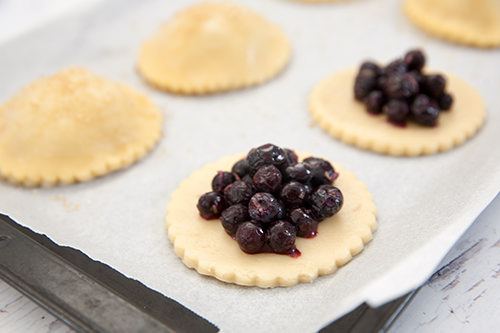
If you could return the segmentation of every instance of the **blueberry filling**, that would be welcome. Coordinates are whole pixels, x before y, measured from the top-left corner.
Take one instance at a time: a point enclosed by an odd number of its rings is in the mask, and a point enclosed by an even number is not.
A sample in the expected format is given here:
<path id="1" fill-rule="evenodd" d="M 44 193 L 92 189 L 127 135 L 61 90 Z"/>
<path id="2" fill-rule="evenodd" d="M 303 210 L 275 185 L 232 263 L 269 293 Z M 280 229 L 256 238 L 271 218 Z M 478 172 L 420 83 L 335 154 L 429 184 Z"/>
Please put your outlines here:
<path id="1" fill-rule="evenodd" d="M 342 208 L 343 196 L 339 189 L 331 185 L 338 176 L 330 162 L 320 158 L 309 157 L 300 162 L 294 151 L 271 144 L 267 144 L 251 150 L 244 159 L 238 161 L 232 167 L 231 172 L 219 171 L 212 180 L 212 192 L 208 192 L 200 197 L 197 206 L 201 217 L 208 220 L 219 218 L 226 233 L 236 240 L 241 250 L 248 254 L 261 253 L 270 253 L 285 254 L 296 258 L 301 252 L 296 248 L 295 243 L 297 237 L 311 238 L 317 235 L 318 222 L 337 213 Z M 383 70 L 372 63 L 364 63 L 365 70 L 378 73 Z"/>
<path id="2" fill-rule="evenodd" d="M 385 114 L 389 123 L 399 126 L 405 126 L 408 120 L 428 127 L 437 126 L 440 111 L 445 111 L 451 109 L 453 102 L 453 97 L 446 90 L 446 79 L 440 74 L 426 74 L 422 72 L 426 59 L 424 53 L 419 49 L 407 52 L 404 57 L 391 62 L 385 67 L 381 67 L 373 62 L 366 61 L 361 64 L 354 85 L 354 98 L 364 104 L 366 111 L 372 114 Z"/>

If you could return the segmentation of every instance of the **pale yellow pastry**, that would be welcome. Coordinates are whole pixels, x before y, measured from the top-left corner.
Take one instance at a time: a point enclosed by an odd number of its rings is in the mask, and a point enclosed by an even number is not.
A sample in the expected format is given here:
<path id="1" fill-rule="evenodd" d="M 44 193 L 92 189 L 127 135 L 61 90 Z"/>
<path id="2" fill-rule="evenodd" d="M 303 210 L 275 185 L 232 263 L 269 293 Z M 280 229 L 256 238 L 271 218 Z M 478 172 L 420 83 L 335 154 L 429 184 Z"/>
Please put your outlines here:
<path id="1" fill-rule="evenodd" d="M 404 4 L 404 11 L 410 20 L 421 29 L 432 35 L 454 42 L 461 44 L 487 48 L 500 46 L 500 1 L 496 0 L 406 0 Z"/>
<path id="2" fill-rule="evenodd" d="M 448 150 L 463 143 L 478 131 L 485 119 L 485 112 L 486 108 L 482 98 L 474 88 L 462 80 L 452 75 L 444 75 L 447 80 L 447 91 L 453 95 L 454 101 L 451 110 L 440 112 L 438 125 L 434 127 L 425 127 L 409 121 L 406 127 L 395 126 L 388 122 L 384 115 L 374 115 L 367 113 L 363 104 L 355 100 L 353 94 L 353 88 L 357 69 L 353 68 L 338 72 L 328 77 L 318 84 L 313 90 L 310 97 L 310 111 L 317 124 L 334 137 L 354 146 L 384 154 L 399 156 L 412 156 L 432 154 Z"/>
<path id="3" fill-rule="evenodd" d="M 0 175 L 13 183 L 20 183 L 27 186 L 52 185 L 59 183 L 67 184 L 87 180 L 127 166 L 145 155 L 153 146 L 160 136 L 162 125 L 162 116 L 160 110 L 145 96 L 122 84 L 109 81 L 81 68 L 70 68 L 54 75 L 36 80 L 20 91 L 4 104 L 0 106 Z"/>
<path id="4" fill-rule="evenodd" d="M 168 230 L 168 235 L 173 244 L 175 252 L 188 267 L 196 269 L 200 274 L 209 275 L 226 282 L 249 286 L 256 286 L 266 288 L 281 286 L 288 287 L 298 283 L 311 282 L 319 276 L 329 274 L 348 262 L 363 249 L 365 244 L 372 239 L 372 233 L 376 228 L 376 209 L 371 195 L 364 184 L 354 174 L 334 163 L 334 168 L 340 175 L 333 184 L 342 191 L 344 198 L 344 205 L 337 214 L 319 223 L 318 234 L 313 238 L 297 238 L 295 245 L 302 254 L 297 258 L 273 253 L 245 254 L 236 243 L 224 230 L 219 220 L 205 220 L 200 217 L 196 205 L 200 196 L 209 190 L 213 175 L 219 170 L 230 170 L 232 165 L 241 158 L 242 154 L 222 158 L 214 163 L 208 164 L 193 173 L 181 183 L 179 187 L 173 194 L 167 209 L 166 225 Z M 301 159 L 310 155 L 299 154 Z"/>
<path id="5" fill-rule="evenodd" d="M 147 81 L 159 88 L 176 93 L 191 94 L 204 94 L 236 89 L 258 84 L 271 78 L 283 69 L 290 57 L 290 45 L 283 31 L 276 25 L 271 23 L 261 16 L 243 7 L 228 3 L 201 3 L 188 8 L 174 16 L 170 21 L 166 23 L 150 38 L 143 43 L 139 53 L 138 69 Z"/>

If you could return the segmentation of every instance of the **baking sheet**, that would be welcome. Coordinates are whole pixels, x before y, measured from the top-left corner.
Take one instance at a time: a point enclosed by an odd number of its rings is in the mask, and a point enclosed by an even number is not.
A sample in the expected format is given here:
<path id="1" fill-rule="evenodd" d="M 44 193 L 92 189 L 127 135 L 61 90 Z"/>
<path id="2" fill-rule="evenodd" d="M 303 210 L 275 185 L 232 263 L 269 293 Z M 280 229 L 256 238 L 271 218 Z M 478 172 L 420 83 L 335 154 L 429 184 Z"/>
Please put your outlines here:
<path id="1" fill-rule="evenodd" d="M 283 27 L 293 45 L 293 57 L 287 69 L 276 79 L 256 88 L 205 97 L 176 96 L 156 91 L 145 84 L 134 70 L 139 44 L 177 11 L 196 1 L 106 1 L 91 11 L 69 17 L 0 47 L 0 101 L 4 101 L 32 80 L 72 65 L 81 65 L 109 78 L 121 81 L 149 95 L 165 114 L 164 136 L 153 152 L 131 168 L 82 184 L 44 189 L 24 189 L 0 182 L 0 211 L 38 232 L 45 233 L 56 242 L 78 248 L 94 259 L 102 261 L 123 273 L 176 300 L 213 322 L 224 331 L 315 331 L 365 301 L 376 307 L 424 282 L 453 243 L 497 193 L 500 186 L 500 150 L 492 148 L 500 139 L 500 102 L 497 96 L 500 85 L 500 50 L 480 50 L 454 45 L 429 37 L 413 27 L 402 14 L 399 0 L 369 0 L 317 5 L 282 0 L 238 1 Z M 363 179 L 374 196 L 379 212 L 379 229 L 361 255 L 332 275 L 317 279 L 314 283 L 268 290 L 235 286 L 202 276 L 184 266 L 174 253 L 164 228 L 165 208 L 172 192 L 192 171 L 221 156 L 243 152 L 266 141 L 324 157 L 342 164 Z M 449 152 L 418 158 L 395 158 L 363 151 L 334 140 L 313 124 L 307 110 L 308 93 L 317 82 L 337 70 L 358 64 L 366 58 L 388 61 L 414 47 L 424 47 L 429 59 L 429 65 L 465 79 L 481 92 L 488 106 L 488 119 L 480 133 L 464 145 Z"/>

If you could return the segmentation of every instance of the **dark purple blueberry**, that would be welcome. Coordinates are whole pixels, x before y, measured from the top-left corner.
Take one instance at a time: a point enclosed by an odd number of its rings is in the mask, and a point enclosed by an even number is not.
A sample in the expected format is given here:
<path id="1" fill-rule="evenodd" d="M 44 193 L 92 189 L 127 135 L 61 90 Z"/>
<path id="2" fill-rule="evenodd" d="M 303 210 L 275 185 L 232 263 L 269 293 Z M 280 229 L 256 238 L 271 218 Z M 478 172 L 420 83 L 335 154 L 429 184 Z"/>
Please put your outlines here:
<path id="1" fill-rule="evenodd" d="M 273 221 L 279 213 L 280 209 L 278 200 L 271 194 L 263 192 L 259 192 L 252 196 L 248 205 L 248 210 L 251 218 L 259 222 L 267 223 Z"/>
<path id="2" fill-rule="evenodd" d="M 382 71 L 380 67 L 375 63 L 371 61 L 366 61 L 362 63 L 360 67 L 360 72 L 366 69 L 368 69 L 372 71 L 377 75 L 380 75 Z"/>
<path id="3" fill-rule="evenodd" d="M 429 97 L 437 99 L 438 98 L 444 93 L 444 91 L 446 84 L 446 80 L 443 76 L 438 74 L 433 74 L 435 75 L 428 75 L 424 77 L 423 83 L 423 87 L 425 91 L 429 96 Z"/>
<path id="4" fill-rule="evenodd" d="M 236 232 L 236 240 L 241 250 L 247 253 L 256 253 L 261 252 L 261 250 L 265 244 L 265 239 L 266 239 L 264 231 L 257 223 L 249 222 L 242 222 L 239 226 Z"/>
<path id="5" fill-rule="evenodd" d="M 377 75 L 370 76 L 372 75 L 361 75 L 361 71 L 355 78 L 354 89 L 354 96 L 356 100 L 361 101 L 373 90 L 377 87 Z M 367 70 L 362 70 L 363 73 L 367 72 Z"/>
<path id="6" fill-rule="evenodd" d="M 284 254 L 288 254 L 294 251 L 295 247 L 296 234 L 295 227 L 289 222 L 280 220 L 273 223 L 271 227 L 268 229 L 267 236 L 268 243 L 272 250 L 276 253 Z"/>
<path id="7" fill-rule="evenodd" d="M 309 237 L 314 237 L 317 233 L 318 222 L 313 219 L 303 208 L 297 208 L 290 212 L 290 221 L 295 225 L 296 229 L 296 235 L 300 237 L 311 238 Z"/>
<path id="8" fill-rule="evenodd" d="M 198 209 L 201 217 L 208 220 L 213 219 L 219 218 L 223 210 L 225 209 L 226 205 L 224 198 L 220 193 L 214 192 L 207 192 L 200 197 L 197 204 Z"/>
<path id="9" fill-rule="evenodd" d="M 237 230 L 239 225 L 244 222 L 250 220 L 247 207 L 241 204 L 237 204 L 229 207 L 222 212 L 220 219 L 223 227 L 230 235 L 234 236 Z"/>
<path id="10" fill-rule="evenodd" d="M 444 93 L 443 96 L 442 94 L 438 100 L 439 109 L 445 111 L 450 109 L 452 104 L 453 104 L 453 96 L 448 93 Z"/>
<path id="11" fill-rule="evenodd" d="M 242 178 L 249 173 L 249 167 L 247 162 L 246 159 L 241 159 L 233 165 L 232 170 L 233 173 L 237 175 L 238 175 L 238 177 Z"/>
<path id="12" fill-rule="evenodd" d="M 439 114 L 439 110 L 436 102 L 432 101 L 427 95 L 419 94 L 414 100 L 411 106 L 411 112 L 413 116 L 415 121 L 420 124 L 426 126 L 436 126 Z"/>
<path id="13" fill-rule="evenodd" d="M 242 204 L 247 204 L 254 193 L 252 186 L 248 184 L 244 181 L 236 181 L 224 188 L 224 195 L 226 200 L 229 205 Z"/>
<path id="14" fill-rule="evenodd" d="M 367 95 L 363 101 L 365 105 L 367 111 L 372 114 L 378 114 L 382 112 L 382 108 L 385 102 L 385 97 L 383 92 L 379 90 L 373 90 Z"/>
<path id="15" fill-rule="evenodd" d="M 383 70 L 384 74 L 388 75 L 389 76 L 395 74 L 401 74 L 407 72 L 406 62 L 402 59 L 396 59 L 388 64 Z"/>
<path id="16" fill-rule="evenodd" d="M 425 64 L 425 56 L 424 54 L 421 50 L 417 49 L 415 50 L 411 50 L 407 52 L 404 58 L 404 61 L 408 70 L 412 70 L 421 71 Z"/>
<path id="17" fill-rule="evenodd" d="M 339 211 L 343 204 L 343 195 L 339 189 L 331 185 L 320 185 L 309 197 L 309 201 L 312 215 L 318 220 L 322 220 L 323 219 L 334 215 Z"/>
<path id="18" fill-rule="evenodd" d="M 286 157 L 288 167 L 289 166 L 294 165 L 298 163 L 298 157 L 296 153 L 293 150 L 285 148 L 282 150 L 284 150 Z"/>
<path id="19" fill-rule="evenodd" d="M 288 215 L 288 209 L 285 204 L 281 201 L 278 200 L 279 208 L 278 214 L 276 216 L 276 220 L 283 220 L 287 219 Z"/>
<path id="20" fill-rule="evenodd" d="M 253 177 L 248 174 L 244 176 L 241 180 L 245 182 L 251 186 L 253 188 L 254 188 L 253 179 Z"/>
<path id="21" fill-rule="evenodd" d="M 302 162 L 310 166 L 312 174 L 311 182 L 313 186 L 318 186 L 324 184 L 331 184 L 338 176 L 331 164 L 327 161 L 323 159 L 314 157 L 308 157 Z"/>
<path id="22" fill-rule="evenodd" d="M 248 163 L 251 176 L 261 167 L 265 165 L 274 165 L 278 167 L 283 164 L 286 163 L 287 159 L 284 150 L 277 146 L 272 144 L 266 144 L 259 147 L 252 149 L 248 154 L 246 158 Z"/>
<path id="23" fill-rule="evenodd" d="M 292 181 L 284 185 L 280 193 L 280 199 L 286 204 L 288 208 L 294 208 L 298 207 L 303 206 L 308 196 L 308 191 L 305 186 L 306 185 L 296 181 Z"/>
<path id="24" fill-rule="evenodd" d="M 221 192 L 223 191 L 225 187 L 229 185 L 235 181 L 235 178 L 233 174 L 229 172 L 218 171 L 216 175 L 214 177 L 212 181 L 212 190 L 216 192 Z"/>
<path id="25" fill-rule="evenodd" d="M 408 71 L 408 75 L 411 75 L 416 81 L 419 85 L 419 91 L 422 84 L 423 84 L 424 76 L 423 74 L 415 70 L 413 70 L 409 72 Z"/>
<path id="26" fill-rule="evenodd" d="M 387 86 L 387 82 L 388 78 L 386 75 L 380 75 L 377 80 L 377 85 L 376 89 L 383 91 L 386 91 Z"/>
<path id="27" fill-rule="evenodd" d="M 413 76 L 407 73 L 399 74 L 390 75 L 388 78 L 386 92 L 390 98 L 395 99 L 408 98 L 417 94 L 419 90 L 419 86 L 418 83 Z"/>
<path id="28" fill-rule="evenodd" d="M 286 168 L 284 174 L 284 178 L 287 180 L 293 180 L 298 181 L 302 183 L 306 183 L 310 181 L 312 177 L 312 172 L 310 166 L 304 163 L 297 163 L 297 164 L 290 166 Z"/>
<path id="29" fill-rule="evenodd" d="M 254 185 L 257 191 L 262 192 L 276 193 L 281 187 L 282 175 L 278 168 L 273 165 L 266 165 L 259 168 L 253 177 Z"/>
<path id="30" fill-rule="evenodd" d="M 384 108 L 384 111 L 387 116 L 388 121 L 396 125 L 400 126 L 405 124 L 410 111 L 408 104 L 405 100 L 392 99 L 388 102 Z"/>

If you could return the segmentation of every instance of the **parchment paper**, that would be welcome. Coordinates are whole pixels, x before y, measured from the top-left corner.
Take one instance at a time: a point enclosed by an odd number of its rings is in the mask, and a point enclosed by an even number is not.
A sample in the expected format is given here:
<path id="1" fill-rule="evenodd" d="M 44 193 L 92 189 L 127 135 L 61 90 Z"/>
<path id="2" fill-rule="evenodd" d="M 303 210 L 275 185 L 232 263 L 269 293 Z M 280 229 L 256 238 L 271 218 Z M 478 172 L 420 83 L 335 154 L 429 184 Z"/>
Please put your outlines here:
<path id="1" fill-rule="evenodd" d="M 304 332 L 317 330 L 365 301 L 377 306 L 423 283 L 450 247 L 500 189 L 500 151 L 496 145 L 500 140 L 500 50 L 482 50 L 450 44 L 426 35 L 410 24 L 402 14 L 400 1 L 391 0 L 363 0 L 319 5 L 276 0 L 238 1 L 283 27 L 293 46 L 293 57 L 287 69 L 276 79 L 256 88 L 204 97 L 176 96 L 149 88 L 136 73 L 135 65 L 139 44 L 177 11 L 196 1 L 129 1 L 109 1 L 88 12 L 69 17 L 0 47 L 0 101 L 4 101 L 32 80 L 72 65 L 84 66 L 103 76 L 123 82 L 149 95 L 165 113 L 164 136 L 153 152 L 130 168 L 86 183 L 45 189 L 24 189 L 0 182 L 0 211 L 38 232 L 45 233 L 57 243 L 74 247 L 178 301 L 219 326 L 225 332 Z M 164 227 L 165 209 L 173 189 L 195 169 L 222 156 L 242 152 L 268 142 L 307 152 L 343 164 L 365 182 L 373 194 L 379 211 L 379 227 L 372 241 L 358 257 L 332 275 L 320 278 L 311 284 L 267 290 L 226 284 L 186 268 L 174 253 Z M 423 47 L 427 53 L 429 66 L 454 74 L 468 81 L 482 93 L 488 107 L 488 118 L 482 130 L 466 144 L 449 152 L 419 158 L 395 158 L 360 150 L 334 140 L 312 123 L 307 108 L 308 94 L 317 82 L 337 70 L 358 64 L 369 57 L 386 63 L 413 47 Z"/>

